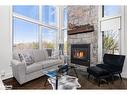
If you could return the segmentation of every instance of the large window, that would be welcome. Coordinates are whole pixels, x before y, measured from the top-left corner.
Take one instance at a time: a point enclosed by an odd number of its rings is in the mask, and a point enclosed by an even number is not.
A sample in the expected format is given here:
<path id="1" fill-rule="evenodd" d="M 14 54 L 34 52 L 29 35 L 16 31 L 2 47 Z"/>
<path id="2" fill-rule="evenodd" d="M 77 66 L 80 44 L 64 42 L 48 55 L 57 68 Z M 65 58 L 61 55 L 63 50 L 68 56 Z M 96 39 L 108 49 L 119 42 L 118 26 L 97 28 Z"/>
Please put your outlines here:
<path id="1" fill-rule="evenodd" d="M 30 49 L 47 48 L 53 48 L 58 49 L 59 47 L 59 41 L 62 33 L 61 33 L 64 26 L 61 26 L 61 25 L 63 25 L 62 21 L 63 22 L 65 26 L 66 20 L 67 22 L 66 13 L 63 21 L 60 20 L 60 14 L 56 14 L 59 13 L 61 13 L 65 11 L 59 12 L 56 11 L 61 11 L 62 5 L 61 7 L 55 6 L 50 6 L 46 5 L 41 6 L 31 5 L 15 5 L 17 6 L 13 6 L 13 44 L 14 48 L 12 49 Z M 60 21 L 62 22 L 57 23 L 59 21 Z M 57 24 L 62 24 L 60 25 Z M 64 40 L 64 37 L 63 38 Z"/>
<path id="2" fill-rule="evenodd" d="M 104 5 L 102 8 L 102 17 L 106 17 L 117 16 L 121 14 L 121 7 L 119 6 L 113 5 L 115 6 L 108 5 Z"/>
<path id="3" fill-rule="evenodd" d="M 14 41 L 14 45 L 13 43 L 14 47 L 14 49 L 32 49 L 30 48 L 35 49 L 39 48 L 38 47 L 38 25 L 31 23 L 25 21 L 20 19 L 14 18 L 13 20 L 13 24 L 14 38 L 13 37 Z"/>

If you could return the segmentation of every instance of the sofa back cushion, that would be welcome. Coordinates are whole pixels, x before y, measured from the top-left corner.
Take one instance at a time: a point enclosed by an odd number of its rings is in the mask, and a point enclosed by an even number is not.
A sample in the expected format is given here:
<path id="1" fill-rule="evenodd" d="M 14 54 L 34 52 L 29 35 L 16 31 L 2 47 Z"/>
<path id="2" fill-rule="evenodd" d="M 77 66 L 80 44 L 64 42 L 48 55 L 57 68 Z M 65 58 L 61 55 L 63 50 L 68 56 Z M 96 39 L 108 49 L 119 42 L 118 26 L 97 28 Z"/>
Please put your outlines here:
<path id="1" fill-rule="evenodd" d="M 46 60 L 48 57 L 47 51 L 43 49 L 41 50 L 33 50 L 33 55 L 36 63 L 37 62 L 38 62 Z"/>

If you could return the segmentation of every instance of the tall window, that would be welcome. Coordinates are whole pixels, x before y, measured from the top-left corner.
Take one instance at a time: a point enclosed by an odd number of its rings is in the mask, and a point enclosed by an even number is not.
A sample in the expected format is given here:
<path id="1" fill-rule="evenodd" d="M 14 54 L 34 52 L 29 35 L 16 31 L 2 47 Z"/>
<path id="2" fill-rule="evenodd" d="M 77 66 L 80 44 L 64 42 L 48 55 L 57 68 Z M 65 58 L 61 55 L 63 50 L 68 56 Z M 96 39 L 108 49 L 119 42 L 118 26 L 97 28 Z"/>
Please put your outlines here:
<path id="1" fill-rule="evenodd" d="M 102 39 L 102 54 L 108 53 L 111 54 L 119 54 L 120 52 L 120 33 L 121 31 L 120 32 L 121 27 L 120 29 L 121 24 L 120 26 L 121 22 L 120 24 L 121 20 L 121 16 L 120 18 L 121 14 L 121 6 L 109 6 L 105 5 L 107 6 L 102 6 L 102 16 L 103 18 L 101 22 Z M 110 19 L 107 17 L 111 17 Z"/>
<path id="2" fill-rule="evenodd" d="M 55 48 L 59 45 L 57 45 L 57 42 L 61 33 L 58 32 L 62 32 L 62 30 L 58 31 L 60 28 L 61 30 L 63 26 L 58 25 L 57 20 L 59 21 L 60 17 L 59 16 L 57 17 L 58 14 L 57 14 L 60 9 L 60 7 L 54 6 L 42 5 L 44 6 L 28 5 L 16 5 L 18 6 L 13 6 L 13 49 L 37 49 L 41 47 L 44 48 Z"/>

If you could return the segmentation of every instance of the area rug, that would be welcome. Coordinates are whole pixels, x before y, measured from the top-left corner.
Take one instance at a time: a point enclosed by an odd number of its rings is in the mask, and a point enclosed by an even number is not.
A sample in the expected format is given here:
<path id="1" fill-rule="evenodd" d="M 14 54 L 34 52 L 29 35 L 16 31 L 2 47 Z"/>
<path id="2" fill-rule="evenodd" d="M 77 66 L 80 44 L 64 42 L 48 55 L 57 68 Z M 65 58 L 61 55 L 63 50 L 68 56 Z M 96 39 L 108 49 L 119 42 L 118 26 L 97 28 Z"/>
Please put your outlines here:
<path id="1" fill-rule="evenodd" d="M 66 89 L 70 90 L 73 89 L 73 90 L 81 87 L 81 86 L 78 81 L 78 78 L 72 76 L 66 75 L 62 76 L 58 79 L 58 89 L 63 90 L 68 90 Z M 48 78 L 49 83 L 52 85 L 53 89 L 55 89 L 56 79 L 55 77 L 51 78 Z"/>

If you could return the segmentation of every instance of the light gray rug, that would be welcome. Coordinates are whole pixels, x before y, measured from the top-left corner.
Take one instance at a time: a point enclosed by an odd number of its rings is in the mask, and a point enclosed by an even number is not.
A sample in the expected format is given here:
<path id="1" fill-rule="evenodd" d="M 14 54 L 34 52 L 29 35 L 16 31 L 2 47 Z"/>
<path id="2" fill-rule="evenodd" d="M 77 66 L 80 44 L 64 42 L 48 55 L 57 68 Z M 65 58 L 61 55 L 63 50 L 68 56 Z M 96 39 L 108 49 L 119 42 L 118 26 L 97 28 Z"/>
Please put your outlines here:
<path id="1" fill-rule="evenodd" d="M 66 75 L 62 76 L 58 79 L 58 89 L 65 90 L 67 90 L 68 88 L 68 90 L 80 88 L 81 86 L 78 82 L 78 78 L 72 76 Z M 56 79 L 55 77 L 51 78 L 48 78 L 49 83 L 52 85 L 53 89 L 55 89 L 55 85 Z"/>

